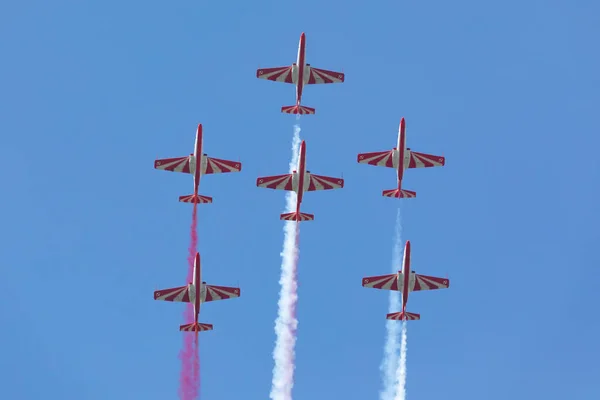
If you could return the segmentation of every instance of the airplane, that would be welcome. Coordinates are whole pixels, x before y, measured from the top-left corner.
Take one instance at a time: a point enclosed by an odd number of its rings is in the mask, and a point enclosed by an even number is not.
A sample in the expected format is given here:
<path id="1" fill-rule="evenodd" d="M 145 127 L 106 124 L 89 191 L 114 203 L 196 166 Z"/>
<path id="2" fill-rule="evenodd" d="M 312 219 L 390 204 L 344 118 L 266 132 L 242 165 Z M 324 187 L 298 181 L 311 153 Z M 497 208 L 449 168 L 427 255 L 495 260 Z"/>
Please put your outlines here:
<path id="1" fill-rule="evenodd" d="M 445 166 L 445 157 L 415 152 L 406 146 L 405 120 L 403 116 L 401 120 L 398 134 L 397 147 L 387 151 L 363 153 L 358 154 L 357 162 L 371 165 L 397 169 L 397 189 L 383 190 L 382 194 L 384 197 L 401 198 L 416 198 L 416 192 L 408 190 L 402 189 L 402 182 L 404 171 L 408 168 L 421 168 Z"/>
<path id="2" fill-rule="evenodd" d="M 405 243 L 402 270 L 395 274 L 367 277 L 363 278 L 362 283 L 363 287 L 387 290 L 394 290 L 402 292 L 402 312 L 388 313 L 385 319 L 394 320 L 420 320 L 420 314 L 406 312 L 406 306 L 410 292 L 415 291 L 431 290 L 448 288 L 450 283 L 449 279 L 416 274 L 416 271 L 410 269 L 410 253 L 411 249 L 410 240 Z"/>
<path id="3" fill-rule="evenodd" d="M 155 160 L 154 167 L 155 169 L 192 174 L 194 179 L 194 194 L 182 196 L 178 197 L 180 202 L 191 203 L 212 203 L 212 197 L 204 196 L 198 194 L 198 189 L 201 177 L 203 175 L 234 172 L 240 172 L 242 166 L 240 162 L 226 160 L 209 157 L 203 151 L 203 145 L 202 124 L 198 124 L 194 152 L 188 156 Z"/>
<path id="4" fill-rule="evenodd" d="M 343 188 L 344 184 L 344 179 L 312 174 L 306 170 L 306 144 L 303 139 L 300 146 L 297 170 L 293 170 L 290 174 L 262 177 L 257 178 L 257 186 L 264 188 L 292 191 L 297 194 L 296 212 L 280 214 L 280 219 L 290 221 L 310 221 L 314 220 L 314 214 L 300 213 L 300 205 L 305 191 L 327 190 Z"/>
<path id="5" fill-rule="evenodd" d="M 303 115 L 308 114 L 315 114 L 315 109 L 310 107 L 300 105 L 304 85 L 311 84 L 317 84 L 340 83 L 344 82 L 345 77 L 344 73 L 315 68 L 305 62 L 305 45 L 306 41 L 304 32 L 302 32 L 299 43 L 297 61 L 290 66 L 260 69 L 257 70 L 257 78 L 271 80 L 271 81 L 288 83 L 296 85 L 296 105 L 292 106 L 284 106 L 280 109 L 282 113 Z M 302 79 L 297 78 L 302 76 Z"/>
<path id="6" fill-rule="evenodd" d="M 198 319 L 201 303 L 240 297 L 241 293 L 240 288 L 232 287 L 208 285 L 203 280 L 201 283 L 201 271 L 200 256 L 197 251 L 195 258 L 193 280 L 185 286 L 158 290 L 154 292 L 154 300 L 192 303 L 194 307 L 194 322 L 180 326 L 180 331 L 184 331 L 199 332 L 213 329 L 213 324 L 199 323 Z"/>

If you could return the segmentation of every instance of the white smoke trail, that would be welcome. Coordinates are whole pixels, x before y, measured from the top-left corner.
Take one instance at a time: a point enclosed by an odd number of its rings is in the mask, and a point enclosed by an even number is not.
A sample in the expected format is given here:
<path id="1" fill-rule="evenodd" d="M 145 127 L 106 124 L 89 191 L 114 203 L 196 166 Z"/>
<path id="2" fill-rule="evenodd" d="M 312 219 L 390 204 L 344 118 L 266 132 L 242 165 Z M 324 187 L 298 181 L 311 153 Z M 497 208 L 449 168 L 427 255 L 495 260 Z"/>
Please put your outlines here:
<path id="1" fill-rule="evenodd" d="M 296 335 L 296 331 L 298 322 L 296 318 L 297 289 L 296 270 L 298 256 L 297 239 L 298 231 L 297 222 L 286 221 L 284 227 L 284 245 L 281 253 L 282 259 L 280 283 L 281 287 L 278 305 L 278 316 L 275 322 L 276 342 L 273 354 L 275 363 L 270 398 L 274 400 L 291 400 L 291 393 L 293 386 L 293 381 Z M 298 162 L 298 156 L 300 141 L 300 127 L 298 123 L 294 127 L 294 135 L 292 145 L 292 157 L 289 167 L 290 174 Z M 286 212 L 293 212 L 296 208 L 297 197 L 295 192 L 288 192 L 286 198 Z"/>
<path id="2" fill-rule="evenodd" d="M 407 321 L 402 321 L 402 335 L 401 339 L 400 360 L 398 367 L 397 374 L 397 384 L 396 395 L 395 400 L 405 400 L 406 396 L 406 370 L 407 348 Z"/>
<path id="3" fill-rule="evenodd" d="M 397 321 L 388 320 L 386 324 L 387 335 L 384 351 L 384 357 L 380 369 L 383 373 L 383 389 L 380 393 L 380 400 L 394 400 L 396 394 L 397 384 L 398 356 L 399 340 L 399 326 Z M 398 207 L 395 226 L 394 245 L 392 255 L 392 273 L 396 273 L 400 269 L 402 245 L 401 236 L 402 231 L 400 206 Z M 400 293 L 397 291 L 391 291 L 389 298 L 389 313 L 397 312 L 401 309 Z"/>

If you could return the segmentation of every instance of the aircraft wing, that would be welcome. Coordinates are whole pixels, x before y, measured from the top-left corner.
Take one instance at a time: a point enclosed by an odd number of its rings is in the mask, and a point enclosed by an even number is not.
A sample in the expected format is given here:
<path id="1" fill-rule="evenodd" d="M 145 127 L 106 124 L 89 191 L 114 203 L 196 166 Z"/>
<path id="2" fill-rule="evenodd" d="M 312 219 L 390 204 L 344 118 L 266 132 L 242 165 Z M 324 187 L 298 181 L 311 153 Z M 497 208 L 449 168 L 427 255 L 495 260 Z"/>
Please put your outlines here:
<path id="1" fill-rule="evenodd" d="M 362 286 L 365 287 L 386 290 L 399 290 L 398 283 L 398 274 L 388 274 L 390 275 L 372 276 L 368 277 L 364 277 L 362 281 Z"/>
<path id="2" fill-rule="evenodd" d="M 204 173 L 205 174 L 229 173 L 230 172 L 240 172 L 242 166 L 240 162 L 221 159 L 214 158 L 206 156 L 207 161 L 206 164 L 206 169 Z"/>
<path id="3" fill-rule="evenodd" d="M 160 159 L 155 160 L 154 167 L 156 169 L 169 171 L 174 172 L 190 173 L 190 166 L 189 164 L 190 156 L 181 157 Z"/>
<path id="4" fill-rule="evenodd" d="M 280 190 L 295 191 L 295 186 L 293 180 L 293 174 L 286 174 L 284 175 L 270 176 L 257 178 L 257 183 L 256 183 L 258 187 Z"/>
<path id="5" fill-rule="evenodd" d="M 445 165 L 445 157 L 416 152 L 410 150 L 410 159 L 408 168 L 413 168 L 434 167 L 441 166 Z"/>
<path id="6" fill-rule="evenodd" d="M 327 190 L 343 188 L 344 184 L 344 180 L 340 178 L 330 177 L 312 174 L 308 173 L 309 179 L 308 186 L 306 191 Z"/>
<path id="7" fill-rule="evenodd" d="M 411 290 L 416 291 L 431 290 L 448 288 L 450 283 L 448 279 L 423 275 L 415 274 L 415 281 L 414 288 Z"/>
<path id="8" fill-rule="evenodd" d="M 278 82 L 291 83 L 293 84 L 292 70 L 292 66 L 288 66 L 284 67 L 280 67 L 270 68 L 258 69 L 256 74 L 257 78 L 269 80 Z"/>
<path id="9" fill-rule="evenodd" d="M 308 79 L 306 79 L 306 74 L 304 84 L 321 84 L 336 83 L 340 83 L 344 82 L 345 76 L 343 73 L 339 72 L 316 68 L 309 66 L 309 70 Z"/>
<path id="10" fill-rule="evenodd" d="M 398 167 L 398 159 L 394 157 L 394 149 L 390 150 L 377 152 L 362 153 L 358 154 L 357 161 L 358 163 L 369 164 L 369 165 L 385 167 L 397 169 Z"/>
<path id="11" fill-rule="evenodd" d="M 221 286 L 209 285 L 205 285 L 205 290 L 203 298 L 203 301 L 206 302 L 235 298 L 240 296 L 241 292 L 240 288 L 232 287 Z"/>
<path id="12" fill-rule="evenodd" d="M 154 299 L 157 300 L 177 302 L 190 302 L 190 296 L 189 287 L 187 284 L 186 286 L 164 289 L 158 290 L 154 292 Z"/>

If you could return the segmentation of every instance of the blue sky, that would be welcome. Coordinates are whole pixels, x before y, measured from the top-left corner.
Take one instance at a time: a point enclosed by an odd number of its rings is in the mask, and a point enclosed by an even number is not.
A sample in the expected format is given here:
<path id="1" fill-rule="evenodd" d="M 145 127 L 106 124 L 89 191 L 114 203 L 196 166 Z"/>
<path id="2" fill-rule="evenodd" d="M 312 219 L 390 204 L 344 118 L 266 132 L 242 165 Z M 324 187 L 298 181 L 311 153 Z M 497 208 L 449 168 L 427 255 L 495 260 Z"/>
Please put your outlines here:
<path id="1" fill-rule="evenodd" d="M 307 87 L 302 102 L 318 112 L 301 120 L 309 170 L 318 174 L 345 177 L 343 190 L 306 194 L 302 211 L 316 214 L 316 221 L 302 224 L 295 399 L 376 398 L 381 386 L 379 366 L 383 351 L 388 294 L 361 288 L 361 277 L 389 272 L 397 201 L 381 197 L 381 190 L 395 187 L 394 171 L 356 164 L 356 153 L 389 149 L 394 146 L 400 117 L 406 117 L 409 146 L 416 151 L 446 155 L 447 167 L 407 172 L 404 186 L 419 193 L 417 199 L 402 201 L 403 237 L 413 243 L 413 268 L 424 274 L 451 277 L 450 290 L 411 295 L 409 310 L 420 313 L 423 320 L 410 324 L 408 334 L 408 399 L 499 399 L 594 399 L 600 397 L 597 295 L 600 175 L 597 155 L 600 58 L 597 51 L 600 6 L 594 1 L 420 2 L 379 2 L 375 4 L 309 1 L 298 2 L 102 1 L 6 2 L 0 6 L 0 107 L 2 167 L 0 285 L 4 299 L 0 308 L 2 355 L 0 362 L 2 397 L 13 399 L 161 399 L 177 397 L 183 305 L 153 302 L 152 290 L 184 284 L 191 206 L 176 202 L 179 195 L 192 193 L 191 177 L 153 170 L 154 158 L 181 156 L 191 153 L 197 123 L 204 124 L 206 152 L 213 157 L 242 160 L 242 173 L 205 178 L 200 193 L 214 197 L 214 203 L 199 209 L 199 247 L 207 283 L 242 287 L 242 298 L 204 306 L 201 321 L 214 324 L 215 330 L 201 336 L 202 398 L 267 398 L 270 390 L 283 223 L 277 217 L 284 210 L 285 194 L 255 188 L 255 177 L 287 172 L 295 117 L 279 113 L 280 106 L 294 103 L 294 87 L 255 79 L 256 68 L 282 66 L 294 62 L 300 33 L 307 34 L 307 61 L 315 67 L 345 71 L 345 84 Z"/>

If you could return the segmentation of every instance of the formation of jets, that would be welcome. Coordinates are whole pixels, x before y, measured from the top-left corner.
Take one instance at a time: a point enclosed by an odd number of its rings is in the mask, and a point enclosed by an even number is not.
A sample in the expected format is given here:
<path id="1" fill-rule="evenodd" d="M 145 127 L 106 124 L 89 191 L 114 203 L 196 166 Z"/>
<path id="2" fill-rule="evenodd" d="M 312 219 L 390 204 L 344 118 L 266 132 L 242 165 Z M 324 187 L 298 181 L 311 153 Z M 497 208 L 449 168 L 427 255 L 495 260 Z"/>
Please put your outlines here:
<path id="1" fill-rule="evenodd" d="M 240 172 L 242 167 L 240 162 L 209 157 L 203 150 L 203 131 L 201 123 L 197 128 L 194 152 L 187 156 L 154 160 L 154 169 L 191 174 L 193 178 L 194 192 L 190 195 L 179 196 L 179 201 L 187 203 L 200 204 L 212 203 L 212 197 L 199 195 L 199 186 L 202 175 L 236 172 Z M 238 297 L 241 295 L 241 289 L 234 287 L 207 285 L 201 278 L 201 268 L 200 255 L 197 251 L 194 263 L 193 281 L 184 286 L 154 291 L 154 300 L 191 303 L 194 307 L 194 321 L 180 326 L 180 331 L 202 332 L 213 329 L 213 325 L 198 322 L 201 303 Z"/>
<path id="2" fill-rule="evenodd" d="M 403 117 L 400 122 L 396 146 L 390 150 L 357 154 L 357 163 L 396 169 L 397 176 L 397 188 L 382 191 L 382 196 L 401 199 L 416 197 L 416 192 L 402 188 L 403 175 L 407 169 L 445 166 L 445 157 L 411 151 L 406 145 L 406 123 Z M 259 177 L 256 182 L 257 187 L 295 192 L 297 196 L 296 211 L 279 215 L 281 220 L 301 222 L 314 220 L 314 215 L 300 212 L 300 208 L 305 192 L 324 190 L 340 189 L 344 187 L 344 179 L 314 174 L 307 170 L 306 159 L 306 142 L 302 141 L 300 146 L 297 169 L 287 174 Z M 315 114 L 315 109 L 301 104 L 304 85 L 314 84 L 343 83 L 345 78 L 344 73 L 315 68 L 306 63 L 305 51 L 306 47 L 306 36 L 302 32 L 299 43 L 297 61 L 290 66 L 272 68 L 258 69 L 256 74 L 257 78 L 296 85 L 296 105 L 281 107 L 282 113 L 303 115 Z M 199 204 L 213 203 L 212 197 L 199 194 L 199 186 L 202 175 L 236 172 L 241 172 L 242 162 L 213 158 L 204 153 L 202 125 L 198 124 L 194 152 L 187 156 L 154 160 L 154 169 L 191 174 L 193 178 L 194 194 L 179 196 L 179 202 Z M 232 298 L 240 296 L 240 288 L 208 285 L 201 279 L 200 255 L 196 252 L 193 281 L 184 286 L 154 291 L 154 300 L 192 303 L 194 307 L 195 321 L 180 326 L 180 331 L 188 331 L 199 332 L 213 329 L 212 324 L 200 323 L 198 319 L 201 303 Z M 408 296 L 411 291 L 439 289 L 449 287 L 449 279 L 416 274 L 410 267 L 410 241 L 406 241 L 402 269 L 396 274 L 366 277 L 361 281 L 364 287 L 399 291 L 402 295 L 402 311 L 387 314 L 387 319 L 398 320 L 419 320 L 421 315 L 405 311 Z"/>
<path id="3" fill-rule="evenodd" d="M 445 157 L 411 151 L 406 144 L 406 126 L 405 119 L 401 118 L 396 146 L 391 150 L 358 154 L 357 161 L 364 164 L 392 168 L 397 171 L 397 189 L 383 190 L 382 195 L 386 197 L 401 198 L 416 198 L 416 192 L 401 188 L 405 169 L 445 166 Z M 449 288 L 449 280 L 435 277 L 417 274 L 410 269 L 411 245 L 409 240 L 405 245 L 402 269 L 395 274 L 365 277 L 362 282 L 363 287 L 400 291 L 402 296 L 402 311 L 387 314 L 387 319 L 396 320 L 420 320 L 420 314 L 406 312 L 406 306 L 410 291 L 416 291 Z"/>

